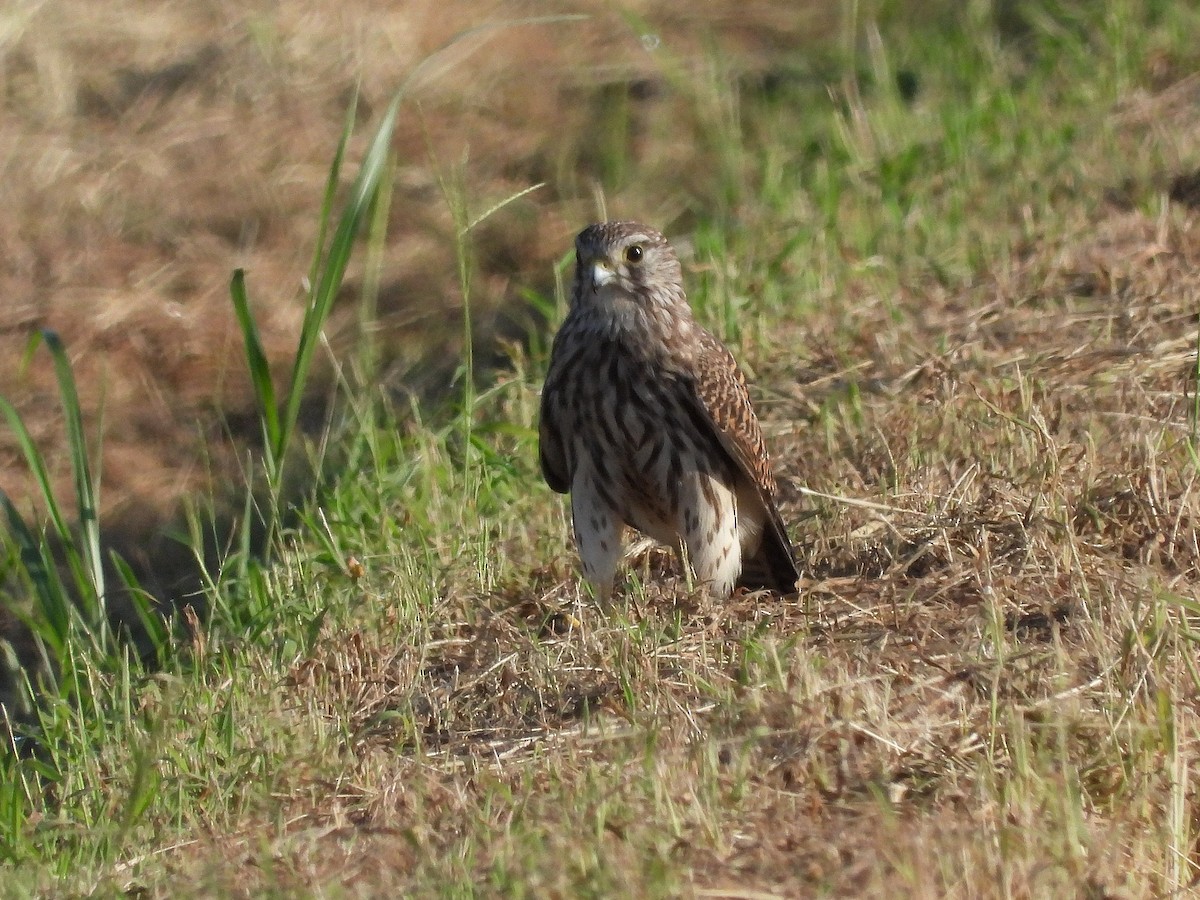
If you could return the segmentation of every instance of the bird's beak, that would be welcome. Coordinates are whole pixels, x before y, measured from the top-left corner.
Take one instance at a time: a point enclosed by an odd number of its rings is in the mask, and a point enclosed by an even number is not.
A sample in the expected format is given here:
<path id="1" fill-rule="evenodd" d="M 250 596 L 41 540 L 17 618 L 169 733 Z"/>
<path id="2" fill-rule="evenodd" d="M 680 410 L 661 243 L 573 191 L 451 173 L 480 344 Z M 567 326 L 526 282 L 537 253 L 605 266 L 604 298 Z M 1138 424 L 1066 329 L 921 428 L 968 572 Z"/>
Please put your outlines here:
<path id="1" fill-rule="evenodd" d="M 615 273 L 605 260 L 601 259 L 597 259 L 592 262 L 591 267 L 591 282 L 593 290 L 597 290 L 615 278 Z"/>

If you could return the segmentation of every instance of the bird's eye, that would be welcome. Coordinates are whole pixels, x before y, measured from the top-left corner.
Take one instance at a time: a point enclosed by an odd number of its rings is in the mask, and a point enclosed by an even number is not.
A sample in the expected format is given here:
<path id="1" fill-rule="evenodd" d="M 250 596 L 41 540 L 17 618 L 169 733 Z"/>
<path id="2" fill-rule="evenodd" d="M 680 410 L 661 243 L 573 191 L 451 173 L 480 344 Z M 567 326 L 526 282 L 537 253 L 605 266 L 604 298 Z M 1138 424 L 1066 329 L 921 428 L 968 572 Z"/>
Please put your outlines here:
<path id="1" fill-rule="evenodd" d="M 625 249 L 624 256 L 625 260 L 630 263 L 639 263 L 643 257 L 643 249 L 640 245 L 634 244 Z"/>

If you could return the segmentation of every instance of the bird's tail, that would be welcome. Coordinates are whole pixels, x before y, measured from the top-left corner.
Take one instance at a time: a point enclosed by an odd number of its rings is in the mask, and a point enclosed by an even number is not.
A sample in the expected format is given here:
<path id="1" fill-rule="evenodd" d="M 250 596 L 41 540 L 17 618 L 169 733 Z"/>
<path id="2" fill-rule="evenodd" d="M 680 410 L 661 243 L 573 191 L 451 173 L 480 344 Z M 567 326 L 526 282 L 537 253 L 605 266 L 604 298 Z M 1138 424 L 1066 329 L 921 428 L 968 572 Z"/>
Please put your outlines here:
<path id="1" fill-rule="evenodd" d="M 743 568 L 737 584 L 749 590 L 770 590 L 785 594 L 794 593 L 797 589 L 799 573 L 792 547 L 781 518 L 773 508 L 764 528 L 762 541 L 758 550 L 752 557 L 743 560 Z"/>

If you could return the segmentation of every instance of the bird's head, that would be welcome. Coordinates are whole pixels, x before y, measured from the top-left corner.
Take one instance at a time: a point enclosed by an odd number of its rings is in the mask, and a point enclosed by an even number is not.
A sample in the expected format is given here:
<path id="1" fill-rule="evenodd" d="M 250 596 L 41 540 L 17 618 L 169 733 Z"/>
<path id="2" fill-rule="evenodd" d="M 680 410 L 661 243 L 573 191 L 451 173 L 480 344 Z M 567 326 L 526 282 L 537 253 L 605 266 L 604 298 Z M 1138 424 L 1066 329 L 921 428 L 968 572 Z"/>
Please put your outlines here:
<path id="1" fill-rule="evenodd" d="M 613 313 L 630 304 L 646 313 L 683 313 L 688 307 L 682 286 L 681 267 L 675 252 L 659 231 L 635 222 L 605 222 L 591 225 L 582 231 L 576 239 L 576 273 L 574 303 Z"/>

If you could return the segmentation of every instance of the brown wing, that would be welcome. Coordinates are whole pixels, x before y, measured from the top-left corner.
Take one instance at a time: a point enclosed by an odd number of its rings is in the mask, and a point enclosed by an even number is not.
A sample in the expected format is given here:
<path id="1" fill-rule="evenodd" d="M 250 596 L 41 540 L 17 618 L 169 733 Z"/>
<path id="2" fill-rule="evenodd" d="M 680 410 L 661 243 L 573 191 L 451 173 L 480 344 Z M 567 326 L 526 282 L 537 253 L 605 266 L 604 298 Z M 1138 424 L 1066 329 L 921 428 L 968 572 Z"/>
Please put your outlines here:
<path id="1" fill-rule="evenodd" d="M 729 350 L 706 332 L 701 332 L 700 345 L 693 363 L 695 398 L 705 413 L 722 444 L 741 470 L 767 498 L 772 500 L 776 486 L 758 421 L 751 404 L 745 378 Z"/>
<path id="2" fill-rule="evenodd" d="M 774 500 L 776 484 L 758 421 L 751 404 L 745 378 L 730 352 L 709 333 L 701 331 L 697 338 L 698 348 L 690 366 L 693 377 L 693 393 L 696 406 L 710 424 L 713 433 L 738 469 L 754 486 L 768 514 L 764 527 L 763 546 L 754 562 L 758 575 L 743 574 L 763 583 L 746 586 L 768 587 L 785 592 L 792 591 L 799 576 L 792 547 Z"/>

